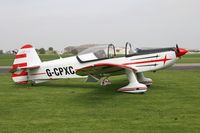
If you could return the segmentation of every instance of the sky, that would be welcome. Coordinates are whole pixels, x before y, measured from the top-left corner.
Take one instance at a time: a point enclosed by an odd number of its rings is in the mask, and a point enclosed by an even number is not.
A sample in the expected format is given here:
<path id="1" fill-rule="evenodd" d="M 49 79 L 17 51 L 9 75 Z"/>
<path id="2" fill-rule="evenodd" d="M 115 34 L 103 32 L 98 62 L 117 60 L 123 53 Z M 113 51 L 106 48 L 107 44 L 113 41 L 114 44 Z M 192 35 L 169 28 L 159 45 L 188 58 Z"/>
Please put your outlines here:
<path id="1" fill-rule="evenodd" d="M 8 50 L 20 48 L 23 44 L 28 43 L 32 44 L 36 48 L 43 48 L 53 47 L 54 49 L 61 50 L 68 46 L 87 44 L 107 44 L 111 43 L 123 46 L 128 41 L 135 47 L 164 47 L 175 46 L 176 42 L 181 47 L 192 49 L 196 48 L 200 48 L 200 0 L 0 0 L 0 49 Z"/>

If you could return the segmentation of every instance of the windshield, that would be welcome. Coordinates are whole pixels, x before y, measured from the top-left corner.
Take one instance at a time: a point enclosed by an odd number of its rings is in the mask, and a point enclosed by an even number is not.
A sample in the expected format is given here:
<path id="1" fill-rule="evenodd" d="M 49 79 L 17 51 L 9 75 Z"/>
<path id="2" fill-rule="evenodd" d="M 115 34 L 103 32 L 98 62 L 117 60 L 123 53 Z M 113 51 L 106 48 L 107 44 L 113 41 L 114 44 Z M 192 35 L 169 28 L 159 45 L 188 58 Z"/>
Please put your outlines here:
<path id="1" fill-rule="evenodd" d="M 100 46 L 96 46 L 83 50 L 82 52 L 78 53 L 78 56 L 89 55 L 94 55 L 98 58 L 105 58 L 107 54 L 107 49 L 108 45 L 98 45 Z"/>
<path id="2" fill-rule="evenodd" d="M 108 58 L 108 45 L 98 45 L 100 46 L 95 46 L 87 49 L 81 52 L 77 55 L 77 57 L 79 60 L 79 61 L 83 62 L 87 62 L 97 60 L 104 59 Z"/>

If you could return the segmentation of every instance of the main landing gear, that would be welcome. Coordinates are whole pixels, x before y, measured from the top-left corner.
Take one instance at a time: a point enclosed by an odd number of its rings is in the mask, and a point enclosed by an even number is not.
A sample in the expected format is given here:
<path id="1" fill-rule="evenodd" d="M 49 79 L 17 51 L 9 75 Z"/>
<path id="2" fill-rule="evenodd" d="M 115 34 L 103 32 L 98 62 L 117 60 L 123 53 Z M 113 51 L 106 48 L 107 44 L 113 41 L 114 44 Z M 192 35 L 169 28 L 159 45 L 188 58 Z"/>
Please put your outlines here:
<path id="1" fill-rule="evenodd" d="M 117 90 L 119 91 L 129 93 L 145 93 L 145 91 L 146 93 L 148 86 L 149 88 L 152 83 L 152 79 L 144 77 L 144 74 L 142 73 L 137 73 L 136 75 L 132 69 L 125 69 L 126 74 L 128 78 L 129 83 L 128 85 L 123 87 Z M 107 78 L 109 77 L 105 77 L 105 78 L 100 79 L 100 85 L 104 86 L 112 84 L 111 83 L 111 81 Z"/>
<path id="2" fill-rule="evenodd" d="M 119 89 L 118 90 L 118 91 L 130 93 L 143 93 L 147 91 L 147 86 L 145 84 L 139 83 L 136 77 L 136 74 L 132 71 L 134 70 L 129 69 L 125 69 L 129 82 L 129 83 L 128 85 L 123 87 Z"/>

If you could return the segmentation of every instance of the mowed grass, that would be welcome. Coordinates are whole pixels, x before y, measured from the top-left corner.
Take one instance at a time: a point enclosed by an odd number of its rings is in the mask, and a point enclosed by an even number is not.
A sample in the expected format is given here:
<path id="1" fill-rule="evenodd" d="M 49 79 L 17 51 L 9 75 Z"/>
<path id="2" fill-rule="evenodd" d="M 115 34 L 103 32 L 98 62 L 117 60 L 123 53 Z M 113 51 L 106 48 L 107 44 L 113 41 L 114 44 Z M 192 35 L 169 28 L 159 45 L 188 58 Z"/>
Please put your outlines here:
<path id="1" fill-rule="evenodd" d="M 183 56 L 184 57 L 181 57 L 180 61 L 179 59 L 177 63 L 200 63 L 200 54 L 187 54 Z"/>
<path id="2" fill-rule="evenodd" d="M 12 82 L 10 76 L 7 74 L 0 74 L 0 132 L 28 133 L 30 132 L 35 133 L 46 132 L 50 133 L 65 132 L 83 132 L 87 133 L 100 132 L 124 133 L 129 132 L 169 132 L 167 133 L 176 132 L 200 132 L 200 125 L 199 127 L 200 120 L 200 71 L 177 71 L 167 70 L 154 73 L 147 73 L 146 76 L 151 78 L 155 81 L 146 94 L 130 94 L 118 92 L 115 90 L 129 83 L 128 82 L 125 76 L 112 77 L 113 84 L 105 87 L 101 87 L 96 83 L 84 83 L 82 79 L 57 80 L 44 83 L 36 86 L 26 85 L 17 85 Z"/>
<path id="3" fill-rule="evenodd" d="M 180 60 L 179 59 L 177 63 L 200 63 L 200 54 L 188 54 L 186 55 L 184 55 Z M 0 55 L 0 66 L 11 66 L 13 63 L 15 56 L 13 55 Z M 50 54 L 45 54 L 43 55 L 39 55 L 42 61 L 46 61 L 55 59 L 59 59 L 60 57 L 58 55 Z M 71 55 L 60 55 L 64 58 L 65 57 L 73 56 Z"/>
<path id="4" fill-rule="evenodd" d="M 11 66 L 13 63 L 15 56 L 14 55 L 0 54 L 0 66 Z"/>

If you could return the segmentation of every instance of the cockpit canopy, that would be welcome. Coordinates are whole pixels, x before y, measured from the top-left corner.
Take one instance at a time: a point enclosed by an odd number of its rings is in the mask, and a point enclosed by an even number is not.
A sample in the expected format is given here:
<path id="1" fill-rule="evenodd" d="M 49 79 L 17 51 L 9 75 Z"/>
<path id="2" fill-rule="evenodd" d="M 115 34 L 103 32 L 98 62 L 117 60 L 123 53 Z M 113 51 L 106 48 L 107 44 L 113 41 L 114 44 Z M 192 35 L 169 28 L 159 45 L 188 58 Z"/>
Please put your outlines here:
<path id="1" fill-rule="evenodd" d="M 112 44 L 105 45 L 101 45 L 89 48 L 81 52 L 76 56 L 79 62 L 84 63 L 92 61 L 94 61 L 106 59 L 117 57 L 122 57 L 120 56 L 127 57 L 138 55 L 140 55 L 156 53 L 167 51 L 174 51 L 174 47 L 165 48 L 147 49 L 138 49 L 140 48 L 133 49 L 132 45 L 131 44 L 127 42 L 124 49 L 124 47 L 120 47 L 114 48 L 116 47 Z"/>
<path id="2" fill-rule="evenodd" d="M 105 59 L 112 58 L 116 56 L 115 50 L 115 46 L 112 44 L 108 44 L 110 45 L 101 45 L 89 48 L 81 52 L 77 55 L 77 59 L 81 62 L 87 62 L 99 60 Z"/>

